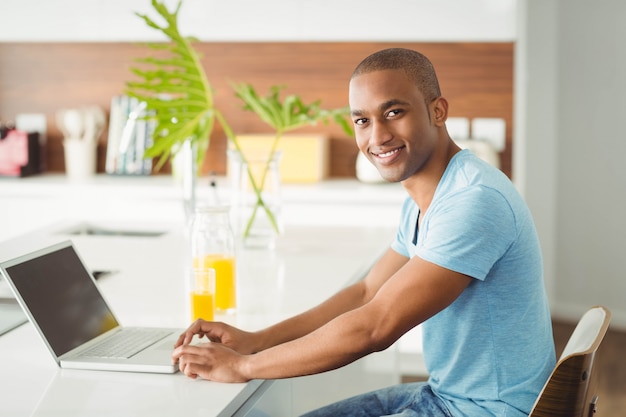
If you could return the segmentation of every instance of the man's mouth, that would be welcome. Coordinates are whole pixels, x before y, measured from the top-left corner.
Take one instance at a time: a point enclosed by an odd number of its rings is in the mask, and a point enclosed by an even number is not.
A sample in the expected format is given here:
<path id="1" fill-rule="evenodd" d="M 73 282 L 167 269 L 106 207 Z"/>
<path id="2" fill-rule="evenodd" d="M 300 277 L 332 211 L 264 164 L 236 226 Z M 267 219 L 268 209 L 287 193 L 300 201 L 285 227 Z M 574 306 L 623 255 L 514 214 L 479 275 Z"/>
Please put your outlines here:
<path id="1" fill-rule="evenodd" d="M 391 156 L 395 154 L 404 148 L 404 146 L 382 153 L 376 153 L 372 152 L 372 156 L 373 155 L 378 158 L 386 158 Z"/>

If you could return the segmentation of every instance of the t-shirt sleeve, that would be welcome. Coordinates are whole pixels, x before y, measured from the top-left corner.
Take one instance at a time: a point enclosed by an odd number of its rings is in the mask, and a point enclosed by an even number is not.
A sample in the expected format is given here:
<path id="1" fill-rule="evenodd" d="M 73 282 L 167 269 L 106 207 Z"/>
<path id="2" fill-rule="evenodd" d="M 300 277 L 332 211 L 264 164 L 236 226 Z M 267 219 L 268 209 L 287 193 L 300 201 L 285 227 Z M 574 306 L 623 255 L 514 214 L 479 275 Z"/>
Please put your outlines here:
<path id="1" fill-rule="evenodd" d="M 481 186 L 467 188 L 452 194 L 430 207 L 421 229 L 415 254 L 423 259 L 448 269 L 468 275 L 483 281 L 494 265 L 508 249 L 516 237 L 517 233 L 514 214 L 507 200 L 496 190 Z"/>

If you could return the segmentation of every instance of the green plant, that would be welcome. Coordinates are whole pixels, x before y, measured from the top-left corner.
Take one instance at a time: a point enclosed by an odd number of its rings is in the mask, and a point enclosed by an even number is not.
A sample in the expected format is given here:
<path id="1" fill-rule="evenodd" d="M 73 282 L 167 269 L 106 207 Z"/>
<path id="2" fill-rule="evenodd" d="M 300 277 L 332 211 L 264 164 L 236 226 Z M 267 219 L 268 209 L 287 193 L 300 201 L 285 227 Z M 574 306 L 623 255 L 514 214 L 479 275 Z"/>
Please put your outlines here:
<path id="1" fill-rule="evenodd" d="M 167 43 L 152 42 L 145 44 L 157 54 L 135 60 L 144 66 L 130 69 L 141 80 L 126 82 L 126 94 L 146 103 L 146 114 L 156 122 L 152 146 L 145 151 L 145 157 L 159 158 L 157 169 L 161 168 L 174 151 L 181 149 L 185 142 L 191 141 L 197 156 L 197 166 L 201 166 L 209 145 L 210 137 L 216 121 L 221 125 L 227 137 L 246 163 L 245 157 L 234 133 L 221 113 L 214 107 L 213 92 L 197 53 L 192 45 L 196 38 L 181 36 L 177 21 L 182 0 L 178 2 L 177 7 L 171 12 L 159 0 L 151 0 L 152 6 L 165 22 L 161 26 L 145 14 L 135 13 L 150 27 L 162 32 L 171 41 Z M 330 110 L 322 109 L 319 100 L 307 105 L 296 95 L 289 95 L 281 102 L 280 91 L 283 87 L 271 87 L 268 96 L 259 96 L 251 84 L 233 84 L 236 96 L 245 103 L 244 110 L 253 111 L 276 132 L 261 179 L 257 181 L 249 167 L 248 175 L 256 197 L 256 203 L 243 235 L 248 236 L 259 207 L 265 211 L 274 228 L 278 233 L 278 224 L 274 215 L 263 200 L 262 187 L 273 156 L 284 133 L 303 126 L 332 121 L 339 124 L 348 135 L 352 135 L 351 125 L 344 117 L 348 112 L 348 107 Z"/>
<path id="2" fill-rule="evenodd" d="M 354 134 L 350 124 L 345 117 L 350 110 L 346 107 L 328 110 L 321 108 L 319 100 L 309 104 L 305 104 L 298 95 L 288 95 L 281 103 L 280 92 L 284 87 L 272 86 L 267 96 L 260 96 L 255 90 L 251 84 L 241 83 L 232 85 L 236 95 L 245 103 L 244 110 L 256 113 L 261 119 L 275 130 L 275 137 L 269 150 L 267 158 L 259 179 L 255 178 L 249 164 L 247 174 L 255 195 L 256 201 L 251 216 L 248 220 L 243 233 L 244 237 L 248 236 L 259 208 L 264 210 L 275 231 L 279 231 L 278 223 L 270 208 L 265 203 L 262 196 L 263 186 L 274 155 L 283 134 L 306 125 L 315 125 L 321 122 L 328 124 L 330 120 L 340 125 L 348 135 Z M 243 161 L 246 162 L 245 156 L 233 132 L 225 129 L 227 135 L 240 155 Z"/>
<path id="3" fill-rule="evenodd" d="M 192 45 L 196 38 L 182 36 L 179 31 L 177 20 L 182 1 L 179 1 L 174 11 L 170 12 L 163 3 L 152 0 L 152 7 L 163 19 L 165 23 L 161 26 L 145 14 L 135 13 L 150 27 L 160 31 L 171 41 L 167 43 L 150 42 L 145 45 L 158 52 L 157 56 L 149 56 L 135 61 L 144 64 L 142 68 L 134 67 L 130 70 L 142 80 L 127 82 L 126 94 L 146 103 L 146 111 L 156 122 L 152 145 L 146 150 L 145 157 L 159 157 L 157 168 L 161 168 L 172 153 L 181 148 L 185 141 L 191 140 L 197 156 L 197 165 L 201 166 L 207 149 L 217 113 L 214 104 L 211 86 L 207 78 L 199 56 Z"/>

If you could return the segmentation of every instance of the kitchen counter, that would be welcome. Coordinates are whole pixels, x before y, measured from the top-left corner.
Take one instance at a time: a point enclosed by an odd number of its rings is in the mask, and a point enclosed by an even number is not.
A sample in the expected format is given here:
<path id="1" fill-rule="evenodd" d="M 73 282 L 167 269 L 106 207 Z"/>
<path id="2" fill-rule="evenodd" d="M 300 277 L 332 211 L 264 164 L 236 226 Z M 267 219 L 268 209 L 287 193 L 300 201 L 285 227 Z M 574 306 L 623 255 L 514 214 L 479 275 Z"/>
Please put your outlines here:
<path id="1" fill-rule="evenodd" d="M 169 176 L 139 177 L 115 177 L 100 175 L 81 183 L 70 182 L 63 174 L 0 180 L 0 259 L 6 259 L 60 240 L 72 238 L 90 269 L 114 272 L 99 279 L 99 285 L 123 324 L 186 327 L 181 272 L 184 267 L 184 220 L 180 185 Z M 410 359 L 409 373 L 421 373 L 419 337 L 406 337 L 385 352 L 374 354 L 341 369 L 318 375 L 282 381 L 254 381 L 248 384 L 217 384 L 205 381 L 191 381 L 179 374 L 168 376 L 59 370 L 29 323 L 0 337 L 0 354 L 10 358 L 8 368 L 0 377 L 0 385 L 10 387 L 7 403 L 0 404 L 0 415 L 99 415 L 105 414 L 126 415 L 157 415 L 174 414 L 231 415 L 241 406 L 238 416 L 256 407 L 289 405 L 294 416 L 322 404 L 398 382 L 403 364 Z M 240 255 L 238 261 L 240 306 L 236 315 L 221 318 L 250 330 L 264 326 L 309 308 L 350 282 L 360 278 L 391 241 L 405 193 L 399 184 L 366 184 L 353 180 L 331 180 L 313 184 L 284 184 L 283 190 L 285 232 L 273 253 L 250 251 Z M 93 227 L 140 232 L 128 236 L 71 234 L 78 229 Z M 200 179 L 198 189 L 198 201 L 206 200 L 210 192 L 207 179 Z M 221 199 L 228 200 L 228 184 L 226 178 L 218 178 L 218 192 Z M 117 403 L 129 402 L 127 413 L 111 409 Z M 75 404 L 67 400 L 67 393 L 73 389 L 81 393 L 72 397 Z M 292 415 L 284 410 L 273 410 L 269 415 Z M 70 404 L 81 412 L 72 414 Z"/>
<path id="2" fill-rule="evenodd" d="M 181 374 L 163 375 L 64 370 L 58 368 L 31 324 L 27 323 L 0 337 L 0 353 L 6 360 L 0 380 L 4 393 L 0 408 L 0 415 L 31 416 L 160 415 L 202 415 L 211 416 L 244 415 L 251 410 L 261 410 L 272 415 L 292 415 L 292 380 L 254 381 L 247 384 L 223 384 L 188 379 Z M 240 295 L 237 315 L 217 317 L 250 330 L 264 326 L 313 306 L 349 282 L 360 278 L 386 247 L 394 233 L 390 228 L 322 227 L 303 226 L 289 229 L 279 241 L 275 252 L 251 251 L 241 254 L 238 260 L 238 272 Z M 120 321 L 125 325 L 186 327 L 188 323 L 185 307 L 182 272 L 184 255 L 183 233 L 176 227 L 169 229 L 162 224 L 154 225 L 156 230 L 166 232 L 157 237 L 68 236 L 66 232 L 75 228 L 70 224 L 58 224 L 0 244 L 2 259 L 71 237 L 90 269 L 114 271 L 110 275 L 99 278 L 98 284 Z"/>
<path id="3" fill-rule="evenodd" d="M 163 175 L 149 176 L 124 176 L 98 175 L 81 182 L 75 182 L 60 174 L 48 174 L 39 176 L 20 178 L 0 178 L 0 241 L 19 236 L 27 232 L 62 221 L 73 220 L 117 222 L 158 222 L 183 223 L 182 185 L 170 176 Z M 334 179 L 316 183 L 304 184 L 283 184 L 281 190 L 283 202 L 283 220 L 286 225 L 358 225 L 362 223 L 396 227 L 400 206 L 406 195 L 400 184 L 368 184 L 349 179 Z M 196 189 L 198 202 L 208 201 L 212 193 L 208 178 L 199 178 Z M 217 177 L 217 193 L 222 202 L 229 202 L 230 188 L 228 178 Z"/>

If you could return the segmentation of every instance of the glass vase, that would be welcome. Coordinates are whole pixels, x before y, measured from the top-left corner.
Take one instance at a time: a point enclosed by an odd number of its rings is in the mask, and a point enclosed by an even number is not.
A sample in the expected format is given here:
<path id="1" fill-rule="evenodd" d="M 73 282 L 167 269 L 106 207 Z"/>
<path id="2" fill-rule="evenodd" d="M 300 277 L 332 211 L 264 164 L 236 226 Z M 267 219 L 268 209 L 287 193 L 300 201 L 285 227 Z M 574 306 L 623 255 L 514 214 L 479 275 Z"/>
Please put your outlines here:
<path id="1" fill-rule="evenodd" d="M 190 222 L 194 214 L 196 203 L 196 190 L 198 171 L 198 166 L 196 162 L 197 158 L 197 150 L 193 143 L 192 138 L 187 138 L 180 147 L 173 148 L 171 161 L 172 171 L 172 176 L 181 184 L 182 190 L 184 216 L 186 225 Z"/>
<path id="2" fill-rule="evenodd" d="M 232 190 L 233 227 L 240 242 L 245 248 L 264 249 L 273 249 L 282 230 L 281 213 L 282 206 L 279 164 L 282 154 L 279 150 L 266 158 L 249 158 L 235 150 L 228 150 L 229 172 Z"/>

